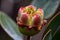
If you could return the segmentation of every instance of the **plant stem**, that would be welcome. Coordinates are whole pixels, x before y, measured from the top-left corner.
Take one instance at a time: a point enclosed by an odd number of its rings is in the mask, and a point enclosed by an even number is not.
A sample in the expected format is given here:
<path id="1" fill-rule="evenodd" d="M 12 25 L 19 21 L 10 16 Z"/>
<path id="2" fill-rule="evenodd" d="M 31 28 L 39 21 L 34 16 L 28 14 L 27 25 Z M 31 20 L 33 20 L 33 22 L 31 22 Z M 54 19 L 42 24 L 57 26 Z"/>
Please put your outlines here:
<path id="1" fill-rule="evenodd" d="M 28 37 L 27 35 L 27 40 L 31 40 L 29 35 Z"/>

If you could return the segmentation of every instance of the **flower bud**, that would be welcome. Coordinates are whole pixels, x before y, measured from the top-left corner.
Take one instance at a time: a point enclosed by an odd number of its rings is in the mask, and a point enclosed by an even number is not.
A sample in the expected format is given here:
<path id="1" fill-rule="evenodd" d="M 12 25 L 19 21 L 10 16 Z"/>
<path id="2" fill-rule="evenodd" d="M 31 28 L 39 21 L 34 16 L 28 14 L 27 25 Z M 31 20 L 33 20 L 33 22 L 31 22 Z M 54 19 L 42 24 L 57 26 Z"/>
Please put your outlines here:
<path id="1" fill-rule="evenodd" d="M 18 22 L 17 20 L 17 23 L 21 23 L 19 25 L 23 24 L 21 25 L 27 25 L 29 29 L 30 28 L 34 28 L 32 27 L 34 26 L 40 29 L 42 27 L 41 24 L 42 26 L 44 19 L 43 21 L 44 14 L 43 9 L 39 8 L 40 9 L 36 9 L 33 5 L 28 5 L 30 6 L 22 7 L 20 8 L 18 12 L 18 20 L 21 20 Z M 40 27 L 39 28 L 39 26 L 40 26 Z"/>

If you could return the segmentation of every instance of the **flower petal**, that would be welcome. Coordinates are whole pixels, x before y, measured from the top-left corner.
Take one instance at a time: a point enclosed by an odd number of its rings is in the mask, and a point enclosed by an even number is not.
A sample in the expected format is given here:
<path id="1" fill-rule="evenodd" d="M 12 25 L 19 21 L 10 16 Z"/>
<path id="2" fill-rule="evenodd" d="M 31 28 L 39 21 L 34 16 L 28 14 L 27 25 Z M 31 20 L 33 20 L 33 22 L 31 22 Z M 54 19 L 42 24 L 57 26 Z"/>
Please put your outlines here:
<path id="1" fill-rule="evenodd" d="M 28 19 L 28 14 L 24 13 L 21 15 L 21 20 L 23 23 L 27 23 Z"/>
<path id="2" fill-rule="evenodd" d="M 25 7 L 20 7 L 19 11 L 18 12 L 18 13 L 22 13 L 23 12 Z"/>
<path id="3" fill-rule="evenodd" d="M 35 14 L 37 15 L 34 15 L 33 20 L 33 25 L 39 25 L 41 22 L 41 18 L 39 14 Z"/>

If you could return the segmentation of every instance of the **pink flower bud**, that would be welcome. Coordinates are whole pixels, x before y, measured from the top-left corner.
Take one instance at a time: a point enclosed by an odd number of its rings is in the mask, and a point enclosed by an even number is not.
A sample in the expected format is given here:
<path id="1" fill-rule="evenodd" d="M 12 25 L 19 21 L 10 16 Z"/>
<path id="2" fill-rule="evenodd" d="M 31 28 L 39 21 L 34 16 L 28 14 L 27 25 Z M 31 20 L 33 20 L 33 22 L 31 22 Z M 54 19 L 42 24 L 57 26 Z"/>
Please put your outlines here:
<path id="1" fill-rule="evenodd" d="M 16 22 L 20 25 L 28 25 L 28 28 L 33 28 L 31 27 L 35 26 L 40 29 L 42 26 L 41 26 L 44 20 L 43 21 L 44 14 L 42 13 L 44 13 L 42 8 L 37 9 L 32 5 L 28 5 L 30 6 L 22 7 L 20 8 L 18 12 L 18 20 L 20 20 Z M 40 26 L 40 27 L 39 28 L 39 26 Z"/>

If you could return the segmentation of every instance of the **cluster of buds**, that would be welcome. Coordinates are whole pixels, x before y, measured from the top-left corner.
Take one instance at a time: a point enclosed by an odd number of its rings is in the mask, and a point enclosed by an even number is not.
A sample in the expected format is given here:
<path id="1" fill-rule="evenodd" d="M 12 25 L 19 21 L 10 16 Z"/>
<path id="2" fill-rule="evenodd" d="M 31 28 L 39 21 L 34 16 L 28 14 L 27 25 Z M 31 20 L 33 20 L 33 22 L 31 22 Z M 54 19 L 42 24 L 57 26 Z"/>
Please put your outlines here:
<path id="1" fill-rule="evenodd" d="M 43 19 L 44 15 L 44 13 L 42 9 L 41 8 L 37 9 L 32 5 L 28 5 L 30 6 L 22 7 L 20 8 L 18 12 L 17 22 L 18 26 L 19 24 L 21 28 L 21 25 L 25 25 L 30 29 L 35 27 L 37 30 L 41 30 L 41 28 L 45 25 L 46 21 Z"/>

